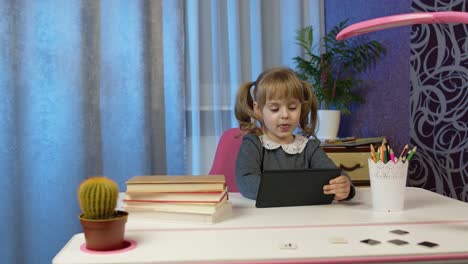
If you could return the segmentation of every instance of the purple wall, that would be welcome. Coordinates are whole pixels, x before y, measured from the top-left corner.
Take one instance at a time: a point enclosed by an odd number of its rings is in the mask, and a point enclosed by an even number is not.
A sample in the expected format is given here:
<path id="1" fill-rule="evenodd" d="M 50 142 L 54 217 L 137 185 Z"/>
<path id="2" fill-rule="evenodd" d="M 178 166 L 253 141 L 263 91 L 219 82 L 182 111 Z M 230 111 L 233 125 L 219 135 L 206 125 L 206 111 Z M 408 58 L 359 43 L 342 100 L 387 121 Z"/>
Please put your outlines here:
<path id="1" fill-rule="evenodd" d="M 374 69 L 362 74 L 361 78 L 365 80 L 368 87 L 363 93 L 366 102 L 358 106 L 353 106 L 351 116 L 344 116 L 340 125 L 339 137 L 352 136 L 365 137 L 386 136 L 395 150 L 399 151 L 405 144 L 409 143 L 409 117 L 410 75 L 410 33 L 411 27 L 400 27 L 364 35 L 371 40 L 376 40 L 383 44 L 387 50 L 387 54 Z M 348 18 L 350 24 L 378 17 L 412 12 L 410 1 L 382 0 L 378 1 L 362 0 L 326 0 L 325 5 L 326 28 L 327 32 L 340 22 Z"/>

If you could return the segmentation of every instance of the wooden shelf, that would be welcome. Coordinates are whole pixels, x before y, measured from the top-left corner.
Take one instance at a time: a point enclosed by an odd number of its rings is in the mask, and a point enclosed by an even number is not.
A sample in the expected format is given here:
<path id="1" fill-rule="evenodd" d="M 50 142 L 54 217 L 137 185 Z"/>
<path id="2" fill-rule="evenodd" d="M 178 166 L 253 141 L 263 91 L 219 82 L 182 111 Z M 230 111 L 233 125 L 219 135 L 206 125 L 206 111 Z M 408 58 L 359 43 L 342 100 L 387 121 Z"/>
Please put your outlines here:
<path id="1" fill-rule="evenodd" d="M 355 186 L 370 186 L 369 172 L 368 165 L 368 158 L 370 158 L 370 150 L 369 145 L 362 145 L 358 146 L 354 146 L 350 147 L 344 146 L 327 146 L 322 148 L 338 167 L 342 168 L 343 170 L 347 172 Z M 378 143 L 373 145 L 380 145 Z"/>

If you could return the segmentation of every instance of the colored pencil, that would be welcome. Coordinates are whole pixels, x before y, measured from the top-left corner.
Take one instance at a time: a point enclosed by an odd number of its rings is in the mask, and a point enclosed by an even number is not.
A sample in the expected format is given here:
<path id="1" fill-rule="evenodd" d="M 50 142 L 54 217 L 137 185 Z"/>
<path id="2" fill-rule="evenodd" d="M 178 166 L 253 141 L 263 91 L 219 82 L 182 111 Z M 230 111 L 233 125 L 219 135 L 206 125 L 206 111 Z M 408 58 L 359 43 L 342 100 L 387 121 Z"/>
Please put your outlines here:
<path id="1" fill-rule="evenodd" d="M 386 155 L 385 151 L 386 153 L 386 148 L 384 144 L 385 143 L 382 143 L 381 150 L 381 161 L 384 163 L 386 163 Z"/>
<path id="2" fill-rule="evenodd" d="M 394 152 L 391 148 L 390 150 L 390 160 L 395 163 L 395 159 Z"/>
<path id="3" fill-rule="evenodd" d="M 416 151 L 417 150 L 417 146 L 415 146 L 409 153 L 406 159 L 408 162 L 410 160 Z"/>
<path id="4" fill-rule="evenodd" d="M 399 159 L 403 159 L 401 158 L 403 157 L 407 154 L 408 148 L 408 144 L 406 144 L 402 152 L 399 157 Z"/>
<path id="5" fill-rule="evenodd" d="M 371 157 L 374 162 L 377 162 L 377 158 L 376 155 L 375 150 L 372 144 L 370 144 L 371 153 Z"/>

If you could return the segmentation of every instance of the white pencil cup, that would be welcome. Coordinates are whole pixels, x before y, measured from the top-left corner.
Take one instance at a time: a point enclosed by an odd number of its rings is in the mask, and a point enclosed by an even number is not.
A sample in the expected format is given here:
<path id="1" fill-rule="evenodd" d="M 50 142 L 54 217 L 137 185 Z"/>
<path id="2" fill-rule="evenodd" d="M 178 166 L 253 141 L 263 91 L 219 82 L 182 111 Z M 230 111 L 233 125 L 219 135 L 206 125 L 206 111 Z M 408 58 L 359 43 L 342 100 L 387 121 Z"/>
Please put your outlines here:
<path id="1" fill-rule="evenodd" d="M 385 212 L 393 212 L 402 211 L 404 207 L 405 194 L 405 190 L 407 178 L 408 166 L 408 162 L 403 163 L 399 161 L 396 163 L 390 161 L 385 164 L 381 161 L 375 163 L 372 159 L 368 159 L 369 171 L 372 199 L 372 206 L 374 211 Z"/>

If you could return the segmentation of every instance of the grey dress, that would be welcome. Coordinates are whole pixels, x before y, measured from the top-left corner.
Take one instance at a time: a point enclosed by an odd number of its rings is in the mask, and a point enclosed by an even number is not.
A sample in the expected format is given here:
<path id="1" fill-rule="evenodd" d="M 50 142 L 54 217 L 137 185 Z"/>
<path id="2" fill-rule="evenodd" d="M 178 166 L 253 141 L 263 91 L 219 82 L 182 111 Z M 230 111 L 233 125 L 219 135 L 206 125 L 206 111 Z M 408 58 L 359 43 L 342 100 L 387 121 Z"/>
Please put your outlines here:
<path id="1" fill-rule="evenodd" d="M 320 147 L 320 141 L 309 139 L 303 151 L 296 154 L 289 154 L 284 151 L 282 147 L 274 149 L 268 149 L 264 148 L 258 136 L 251 134 L 246 134 L 240 147 L 236 163 L 236 184 L 241 194 L 247 198 L 252 199 L 256 199 L 261 176 L 263 170 L 313 168 L 337 168 L 333 162 Z M 352 199 L 356 191 L 352 185 L 350 194 L 346 200 Z M 342 175 L 348 175 L 343 172 Z"/>

